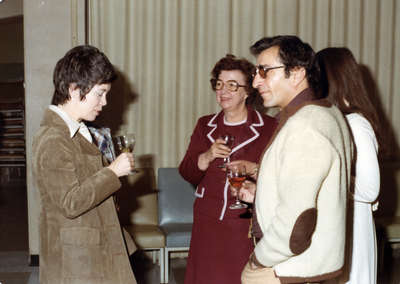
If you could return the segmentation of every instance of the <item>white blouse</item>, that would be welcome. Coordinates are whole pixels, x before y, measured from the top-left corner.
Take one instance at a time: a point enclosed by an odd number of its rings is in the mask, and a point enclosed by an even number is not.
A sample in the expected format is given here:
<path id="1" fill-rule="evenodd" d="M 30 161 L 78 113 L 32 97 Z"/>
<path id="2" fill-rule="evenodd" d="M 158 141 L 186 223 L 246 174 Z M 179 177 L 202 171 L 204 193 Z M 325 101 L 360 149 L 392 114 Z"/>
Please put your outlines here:
<path id="1" fill-rule="evenodd" d="M 346 115 L 352 132 L 357 152 L 356 158 L 354 198 L 353 233 L 352 262 L 351 260 L 350 279 L 347 283 L 352 283 L 375 284 L 377 275 L 377 260 L 376 237 L 375 227 L 372 212 L 372 206 L 376 200 L 379 194 L 380 184 L 380 173 L 377 155 L 378 151 L 378 145 L 375 134 L 371 125 L 362 115 L 355 113 Z"/>

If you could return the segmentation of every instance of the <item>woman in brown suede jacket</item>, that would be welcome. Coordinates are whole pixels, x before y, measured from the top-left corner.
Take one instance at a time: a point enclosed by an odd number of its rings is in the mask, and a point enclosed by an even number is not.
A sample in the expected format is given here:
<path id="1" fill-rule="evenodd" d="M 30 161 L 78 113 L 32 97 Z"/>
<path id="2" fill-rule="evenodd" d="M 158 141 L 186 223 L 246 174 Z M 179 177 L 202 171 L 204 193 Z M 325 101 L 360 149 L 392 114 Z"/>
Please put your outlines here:
<path id="1" fill-rule="evenodd" d="M 93 121 L 106 104 L 106 96 L 116 76 L 115 70 L 105 55 L 96 48 L 89 46 L 79 46 L 70 50 L 56 65 L 53 80 L 55 88 L 52 103 L 46 111 L 39 130 L 34 139 L 33 148 L 33 174 L 39 190 L 41 203 L 40 226 L 40 284 L 52 283 L 97 284 L 136 283 L 130 264 L 125 242 L 133 244 L 131 239 L 124 240 L 112 195 L 121 187 L 119 177 L 126 175 L 135 167 L 132 153 L 124 153 L 119 156 L 109 165 L 104 164 L 101 153 L 93 143 L 84 121 Z"/>

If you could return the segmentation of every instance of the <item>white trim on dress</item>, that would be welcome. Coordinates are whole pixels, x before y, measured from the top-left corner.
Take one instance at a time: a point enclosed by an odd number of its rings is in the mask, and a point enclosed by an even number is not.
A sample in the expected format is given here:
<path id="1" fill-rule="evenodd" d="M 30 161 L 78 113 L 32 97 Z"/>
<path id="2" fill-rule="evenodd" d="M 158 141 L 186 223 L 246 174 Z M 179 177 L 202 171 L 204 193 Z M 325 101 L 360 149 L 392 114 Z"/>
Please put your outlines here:
<path id="1" fill-rule="evenodd" d="M 259 127 L 264 125 L 264 122 L 260 113 L 256 110 L 254 110 L 256 113 L 259 121 L 257 123 L 253 123 L 249 126 L 250 130 L 255 134 L 253 136 L 243 142 L 232 149 L 231 154 L 232 154 L 238 150 L 249 144 L 259 137 L 261 135 L 260 134 L 255 127 Z M 215 139 L 211 136 L 217 128 L 217 124 L 214 122 L 217 116 L 218 116 L 217 112 L 210 120 L 207 125 L 208 126 L 213 128 L 208 132 L 207 136 L 209 140 L 213 143 L 215 142 Z M 224 190 L 224 201 L 219 220 L 223 220 L 224 215 L 225 215 L 227 204 L 227 196 L 229 185 L 228 179 L 226 179 Z M 204 189 L 202 192 L 202 196 L 200 197 L 203 197 L 204 193 Z M 238 125 L 243 123 L 242 122 L 238 124 Z"/>

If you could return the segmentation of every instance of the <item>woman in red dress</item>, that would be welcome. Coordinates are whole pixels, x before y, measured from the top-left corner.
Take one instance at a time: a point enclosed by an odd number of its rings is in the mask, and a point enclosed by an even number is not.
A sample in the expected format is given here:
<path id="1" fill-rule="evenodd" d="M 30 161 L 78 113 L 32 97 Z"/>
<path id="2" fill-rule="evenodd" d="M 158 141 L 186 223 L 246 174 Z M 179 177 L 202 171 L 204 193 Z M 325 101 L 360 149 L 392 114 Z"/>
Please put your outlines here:
<path id="1" fill-rule="evenodd" d="M 184 179 L 196 186 L 194 209 L 194 220 L 189 254 L 185 277 L 185 284 L 220 284 L 227 283 L 231 284 L 240 283 L 240 275 L 253 249 L 252 243 L 248 236 L 250 218 L 247 209 L 230 209 L 229 207 L 236 199 L 230 194 L 229 185 L 225 171 L 220 168 L 228 156 L 230 161 L 239 160 L 248 160 L 256 164 L 277 125 L 274 119 L 253 109 L 249 104 L 257 94 L 256 90 L 252 88 L 252 73 L 255 66 L 245 59 L 239 59 L 232 55 L 227 55 L 216 63 L 212 71 L 211 85 L 216 94 L 216 100 L 222 110 L 218 113 L 201 117 L 198 121 L 191 138 L 190 144 L 185 156 L 180 165 L 179 170 Z M 232 145 L 230 149 L 221 137 L 228 134 L 234 137 Z"/>

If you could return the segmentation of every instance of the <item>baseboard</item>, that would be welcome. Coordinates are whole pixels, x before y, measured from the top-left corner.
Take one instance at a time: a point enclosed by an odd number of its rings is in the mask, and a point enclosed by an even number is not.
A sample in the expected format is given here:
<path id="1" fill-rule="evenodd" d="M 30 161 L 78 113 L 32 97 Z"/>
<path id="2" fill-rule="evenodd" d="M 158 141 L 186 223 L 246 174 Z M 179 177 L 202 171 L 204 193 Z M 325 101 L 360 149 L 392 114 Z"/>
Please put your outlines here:
<path id="1" fill-rule="evenodd" d="M 30 255 L 30 259 L 29 266 L 39 266 L 39 255 L 35 254 L 34 255 Z"/>

